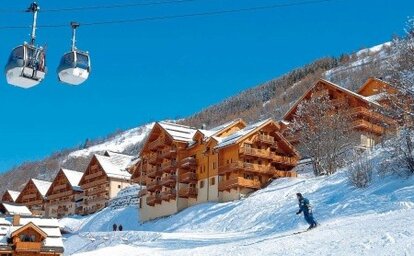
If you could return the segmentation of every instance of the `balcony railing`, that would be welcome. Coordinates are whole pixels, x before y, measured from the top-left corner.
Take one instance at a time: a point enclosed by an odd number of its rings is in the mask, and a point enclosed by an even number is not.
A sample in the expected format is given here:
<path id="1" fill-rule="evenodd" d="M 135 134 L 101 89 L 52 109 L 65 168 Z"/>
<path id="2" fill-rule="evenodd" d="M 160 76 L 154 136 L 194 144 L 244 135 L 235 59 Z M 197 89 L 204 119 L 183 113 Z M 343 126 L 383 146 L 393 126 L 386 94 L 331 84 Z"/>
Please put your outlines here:
<path id="1" fill-rule="evenodd" d="M 243 187 L 246 188 L 259 189 L 261 188 L 261 184 L 260 181 L 256 180 L 254 180 L 246 179 L 242 177 L 238 177 L 236 178 L 235 178 L 223 181 L 219 183 L 218 187 L 219 191 L 223 191 L 232 189 L 233 188 Z"/>
<path id="2" fill-rule="evenodd" d="M 157 138 L 157 139 L 153 141 L 148 143 L 148 149 L 151 150 L 155 150 L 160 147 L 164 145 L 165 141 L 165 138 L 164 137 L 161 137 Z"/>
<path id="3" fill-rule="evenodd" d="M 156 167 L 152 168 L 154 169 L 148 171 L 147 173 L 147 177 L 153 178 L 161 176 L 163 172 L 161 169 L 162 168 Z"/>
<path id="4" fill-rule="evenodd" d="M 164 149 L 160 154 L 161 157 L 167 159 L 173 158 L 175 157 L 177 152 L 176 150 L 171 148 L 166 148 L 168 149 Z"/>
<path id="5" fill-rule="evenodd" d="M 89 174 L 85 176 L 85 180 L 90 180 L 94 178 L 99 177 L 103 175 L 103 172 L 101 171 L 97 171 L 97 172 Z"/>
<path id="6" fill-rule="evenodd" d="M 175 190 L 171 190 L 169 191 L 165 191 L 161 193 L 161 200 L 168 201 L 177 199 L 176 198 L 176 192 Z"/>
<path id="7" fill-rule="evenodd" d="M 192 172 L 188 172 L 186 173 L 180 174 L 179 178 L 179 182 L 182 183 L 196 183 L 197 181 L 197 177 L 196 173 Z"/>
<path id="8" fill-rule="evenodd" d="M 382 127 L 369 122 L 365 120 L 360 119 L 353 122 L 353 126 L 354 128 L 367 130 L 369 131 L 380 135 L 384 133 L 385 131 L 386 130 Z"/>
<path id="9" fill-rule="evenodd" d="M 158 194 L 154 195 L 149 195 L 146 199 L 146 201 L 147 205 L 154 206 L 156 204 L 161 204 L 161 196 Z"/>
<path id="10" fill-rule="evenodd" d="M 257 141 L 268 144 L 273 144 L 275 140 L 274 141 L 274 137 L 270 136 L 271 135 L 259 134 L 256 139 Z"/>
<path id="11" fill-rule="evenodd" d="M 362 115 L 367 117 L 370 118 L 387 123 L 388 124 L 395 124 L 395 121 L 392 119 L 386 116 L 372 110 L 370 110 L 364 107 L 356 107 L 351 110 L 351 115 Z"/>
<path id="12" fill-rule="evenodd" d="M 16 242 L 15 245 L 15 251 L 18 252 L 40 252 L 41 246 L 42 245 L 41 242 Z"/>
<path id="13" fill-rule="evenodd" d="M 153 153 L 149 155 L 148 158 L 148 162 L 152 164 L 153 164 L 157 163 L 158 159 L 158 155 L 155 153 Z"/>
<path id="14" fill-rule="evenodd" d="M 104 192 L 109 192 L 109 185 L 104 186 L 99 188 L 96 188 L 85 191 L 85 196 L 89 196 L 97 194 Z"/>
<path id="15" fill-rule="evenodd" d="M 177 180 L 177 176 L 173 174 L 169 174 L 171 175 L 168 175 L 162 178 L 161 183 L 162 186 L 171 186 L 169 187 L 175 186 Z"/>
<path id="16" fill-rule="evenodd" d="M 103 196 L 96 197 L 92 199 L 84 199 L 84 204 L 87 205 L 93 204 L 99 202 L 105 202 L 109 200 L 108 194 Z"/>
<path id="17" fill-rule="evenodd" d="M 197 163 L 196 164 L 196 159 L 193 157 L 187 157 L 183 159 L 180 162 L 180 164 L 181 168 L 185 168 L 192 169 L 196 167 Z"/>
<path id="18" fill-rule="evenodd" d="M 238 161 L 222 166 L 219 167 L 219 175 L 223 175 L 228 172 L 231 172 L 241 170 L 257 173 L 266 174 L 271 174 L 276 170 L 275 168 L 270 166 L 266 166 Z"/>
<path id="19" fill-rule="evenodd" d="M 164 172 L 168 172 L 174 170 L 175 166 L 176 168 L 176 163 L 172 161 L 165 161 L 167 162 L 163 162 L 161 165 L 161 170 Z"/>
<path id="20" fill-rule="evenodd" d="M 196 188 L 191 188 L 187 187 L 189 188 L 181 188 L 178 193 L 179 197 L 184 198 L 197 198 L 197 196 L 198 192 Z"/>
<path id="21" fill-rule="evenodd" d="M 150 182 L 147 182 L 147 190 L 153 192 L 157 190 L 160 190 L 162 185 L 161 184 L 160 180 L 154 180 Z"/>
<path id="22" fill-rule="evenodd" d="M 283 164 L 291 166 L 295 166 L 298 164 L 299 158 L 297 157 L 291 157 L 277 154 L 272 152 L 271 154 L 270 152 L 270 156 L 272 160 L 272 161 L 281 164 Z"/>
<path id="23" fill-rule="evenodd" d="M 296 171 L 284 171 L 276 170 L 274 174 L 275 179 L 276 178 L 293 177 L 297 177 L 297 175 Z"/>
<path id="24" fill-rule="evenodd" d="M 92 187 L 107 183 L 108 182 L 106 177 L 104 178 L 90 182 L 84 183 L 84 184 L 80 186 L 85 190 Z"/>

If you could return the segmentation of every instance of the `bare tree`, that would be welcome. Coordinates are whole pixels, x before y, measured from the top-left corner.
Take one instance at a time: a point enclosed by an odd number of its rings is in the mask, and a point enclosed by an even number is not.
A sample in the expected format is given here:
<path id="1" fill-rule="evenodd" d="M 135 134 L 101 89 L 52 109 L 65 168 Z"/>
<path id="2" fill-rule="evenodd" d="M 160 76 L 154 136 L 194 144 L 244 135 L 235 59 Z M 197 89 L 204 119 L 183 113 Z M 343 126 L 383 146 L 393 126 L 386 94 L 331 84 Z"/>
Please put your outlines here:
<path id="1" fill-rule="evenodd" d="M 348 168 L 348 177 L 350 181 L 355 187 L 360 188 L 365 188 L 371 183 L 373 175 L 373 165 L 372 160 L 368 157 L 366 153 L 364 154 L 355 153 L 351 163 L 350 164 Z"/>
<path id="2" fill-rule="evenodd" d="M 343 105 L 336 105 L 332 103 L 327 92 L 323 93 L 315 91 L 310 99 L 302 102 L 298 107 L 291 131 L 299 136 L 300 142 L 299 149 L 303 155 L 311 158 L 313 163 L 314 175 L 328 175 L 334 173 L 338 168 L 342 166 L 346 150 L 352 147 L 351 137 L 352 133 L 350 125 L 350 116 L 346 111 L 347 107 Z"/>

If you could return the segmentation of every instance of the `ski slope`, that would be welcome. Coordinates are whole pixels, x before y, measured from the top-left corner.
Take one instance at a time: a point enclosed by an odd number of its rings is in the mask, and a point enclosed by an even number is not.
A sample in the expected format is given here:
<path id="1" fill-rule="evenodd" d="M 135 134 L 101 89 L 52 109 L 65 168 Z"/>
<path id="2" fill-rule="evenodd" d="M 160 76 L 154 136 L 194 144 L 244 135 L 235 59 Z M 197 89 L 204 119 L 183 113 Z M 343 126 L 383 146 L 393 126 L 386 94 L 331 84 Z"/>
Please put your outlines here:
<path id="1" fill-rule="evenodd" d="M 176 215 L 139 225 L 137 207 L 131 206 L 115 210 L 106 209 L 92 216 L 80 218 L 66 218 L 61 221 L 61 225 L 73 231 L 74 235 L 68 235 L 65 241 L 66 255 L 256 255 L 414 255 L 414 177 L 407 179 L 393 176 L 383 177 L 376 176 L 372 185 L 366 189 L 357 189 L 349 184 L 344 169 L 328 177 L 281 179 L 274 181 L 270 186 L 255 193 L 249 197 L 235 202 L 201 204 L 184 210 Z M 296 235 L 292 235 L 307 228 L 302 216 L 295 215 L 297 208 L 296 192 L 301 192 L 310 200 L 314 207 L 314 215 L 321 225 L 314 230 Z M 120 223 L 125 227 L 123 232 L 111 232 L 113 223 Z M 373 155 L 374 162 L 383 157 L 380 150 Z"/>

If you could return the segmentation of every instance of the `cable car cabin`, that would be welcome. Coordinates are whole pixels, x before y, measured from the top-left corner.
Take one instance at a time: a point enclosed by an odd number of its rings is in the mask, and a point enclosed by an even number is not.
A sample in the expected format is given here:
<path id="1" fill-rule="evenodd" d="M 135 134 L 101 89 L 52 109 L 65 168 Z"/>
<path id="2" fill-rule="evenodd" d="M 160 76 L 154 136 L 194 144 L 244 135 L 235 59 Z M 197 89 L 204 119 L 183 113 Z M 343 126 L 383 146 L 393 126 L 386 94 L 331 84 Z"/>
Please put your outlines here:
<path id="1" fill-rule="evenodd" d="M 61 82 L 73 85 L 78 85 L 82 83 L 87 80 L 90 72 L 90 58 L 88 52 L 83 52 L 75 50 L 65 54 L 62 58 L 57 71 L 59 79 Z"/>
<path id="2" fill-rule="evenodd" d="M 5 68 L 7 83 L 16 86 L 24 88 L 29 88 L 34 86 L 40 83 L 44 79 L 46 72 L 45 51 L 42 47 L 38 47 L 24 43 L 26 44 L 17 47 L 13 49 L 11 53 L 7 64 Z"/>

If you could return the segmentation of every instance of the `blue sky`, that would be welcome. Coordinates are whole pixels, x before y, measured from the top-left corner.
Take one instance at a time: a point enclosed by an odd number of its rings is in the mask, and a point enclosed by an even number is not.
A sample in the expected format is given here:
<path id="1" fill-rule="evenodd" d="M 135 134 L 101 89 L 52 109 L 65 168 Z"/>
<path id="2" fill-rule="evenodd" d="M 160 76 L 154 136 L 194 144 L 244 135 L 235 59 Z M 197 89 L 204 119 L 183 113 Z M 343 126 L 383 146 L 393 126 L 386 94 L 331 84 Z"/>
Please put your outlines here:
<path id="1" fill-rule="evenodd" d="M 28 90 L 19 89 L 6 84 L 5 78 L 0 79 L 0 172 L 24 161 L 40 159 L 60 149 L 78 145 L 87 139 L 101 137 L 118 129 L 127 129 L 151 121 L 188 116 L 241 91 L 273 78 L 320 57 L 333 56 L 371 46 L 387 41 L 395 34 L 401 34 L 407 17 L 414 15 L 414 0 L 391 1 L 385 0 L 333 0 L 329 2 L 253 12 L 124 24 L 116 24 L 101 26 L 81 26 L 78 33 L 78 48 L 90 51 L 92 58 L 92 74 L 87 82 L 77 88 L 58 84 L 55 71 L 60 57 L 70 46 L 70 28 L 42 28 L 38 30 L 37 43 L 47 44 L 47 61 L 49 72 L 45 80 L 38 86 Z M 182 14 L 295 2 L 302 0 L 196 0 L 189 2 L 115 9 L 63 12 L 44 12 L 39 14 L 39 25 L 63 24 L 73 20 L 89 22 Z M 31 14 L 9 12 L 18 9 L 24 10 L 31 1 L 2 1 L 0 26 L 30 26 Z M 0 59 L 5 64 L 11 49 L 29 38 L 29 29 L 0 30 Z M 128 0 L 58 1 L 44 0 L 39 2 L 41 10 L 109 4 L 137 3 L 141 0 Z M 159 0 L 143 0 L 140 2 L 154 2 Z"/>

